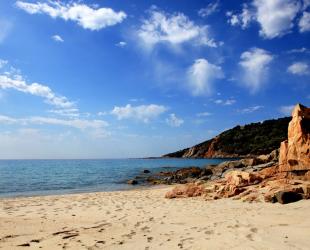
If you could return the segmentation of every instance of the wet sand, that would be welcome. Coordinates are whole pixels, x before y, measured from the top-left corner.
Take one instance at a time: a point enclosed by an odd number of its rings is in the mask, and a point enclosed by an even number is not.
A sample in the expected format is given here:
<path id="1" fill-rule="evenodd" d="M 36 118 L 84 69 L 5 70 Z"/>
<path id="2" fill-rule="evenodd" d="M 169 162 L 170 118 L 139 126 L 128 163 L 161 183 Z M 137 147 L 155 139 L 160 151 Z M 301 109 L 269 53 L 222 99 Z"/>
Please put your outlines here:
<path id="1" fill-rule="evenodd" d="M 310 249 L 310 216 L 310 201 L 305 200 L 287 205 L 264 203 L 246 203 L 229 199 L 225 199 L 213 201 L 205 201 L 202 197 L 170 200 L 164 198 L 164 194 L 172 188 L 165 188 L 154 189 L 67 195 L 0 199 L 0 249 L 130 249 L 134 250 L 161 249 Z"/>

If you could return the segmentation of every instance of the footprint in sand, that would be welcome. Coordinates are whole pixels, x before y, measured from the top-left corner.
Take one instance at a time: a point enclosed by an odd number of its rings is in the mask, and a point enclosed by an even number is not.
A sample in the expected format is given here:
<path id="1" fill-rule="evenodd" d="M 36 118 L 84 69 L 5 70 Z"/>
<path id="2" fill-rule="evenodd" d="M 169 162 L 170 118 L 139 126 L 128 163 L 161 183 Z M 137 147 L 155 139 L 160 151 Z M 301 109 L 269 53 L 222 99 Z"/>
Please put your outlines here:
<path id="1" fill-rule="evenodd" d="M 210 235 L 214 234 L 214 231 L 212 230 L 208 230 L 204 232 L 205 234 Z"/>
<path id="2" fill-rule="evenodd" d="M 250 241 L 254 241 L 253 236 L 252 234 L 248 234 L 247 236 L 246 234 L 246 238 L 250 240 Z"/>

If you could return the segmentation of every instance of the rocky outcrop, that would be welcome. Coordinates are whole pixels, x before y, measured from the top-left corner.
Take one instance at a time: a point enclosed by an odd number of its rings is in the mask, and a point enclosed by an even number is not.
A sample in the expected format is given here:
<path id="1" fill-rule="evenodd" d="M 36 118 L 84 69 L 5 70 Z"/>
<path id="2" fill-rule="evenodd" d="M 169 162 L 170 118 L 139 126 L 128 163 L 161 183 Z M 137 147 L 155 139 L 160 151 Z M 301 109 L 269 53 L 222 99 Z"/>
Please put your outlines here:
<path id="1" fill-rule="evenodd" d="M 151 173 L 143 171 L 141 175 L 137 176 L 132 180 L 126 183 L 133 185 L 137 184 L 146 185 L 169 184 L 167 185 L 176 184 L 181 184 L 192 183 L 196 181 L 209 181 L 218 180 L 224 177 L 228 173 L 236 170 L 240 171 L 244 171 L 248 173 L 253 173 L 270 167 L 275 165 L 278 160 L 278 156 L 277 149 L 270 154 L 260 156 L 256 158 L 247 158 L 239 160 L 227 161 L 217 165 L 209 165 L 202 167 L 188 167 L 184 168 L 174 171 L 164 171 L 157 173 Z"/>
<path id="2" fill-rule="evenodd" d="M 287 139 L 287 128 L 290 118 L 282 118 L 275 120 L 268 120 L 263 122 L 250 124 L 243 126 L 236 126 L 235 128 L 228 130 L 213 138 L 189 148 L 165 155 L 162 157 L 191 158 L 239 158 L 256 156 L 264 154 L 268 154 L 272 151 L 279 148 L 280 142 Z"/>
<path id="3" fill-rule="evenodd" d="M 213 200 L 227 198 L 239 199 L 243 201 L 252 202 L 264 201 L 273 203 L 278 202 L 282 204 L 285 204 L 303 199 L 310 199 L 310 183 L 306 181 L 299 181 L 287 179 L 283 174 L 276 175 L 274 171 L 275 167 L 270 167 L 274 169 L 266 172 L 273 173 L 270 175 L 263 174 L 262 171 L 254 173 L 250 173 L 242 171 L 231 171 L 223 178 L 219 180 L 206 182 L 204 183 L 198 182 L 177 186 L 167 193 L 165 197 L 170 199 L 175 198 L 180 198 L 201 196 L 208 200 Z"/>
<path id="4" fill-rule="evenodd" d="M 305 171 L 310 171 L 310 109 L 302 105 L 297 104 L 294 109 L 292 113 L 292 119 L 288 127 L 288 140 L 282 142 L 280 147 L 279 172 Z"/>
<path id="5" fill-rule="evenodd" d="M 288 140 L 281 143 L 280 151 L 276 150 L 269 154 L 236 161 L 231 161 L 222 163 L 216 166 L 211 166 L 212 175 L 208 176 L 208 181 L 203 183 L 197 180 L 195 184 L 186 185 L 181 188 L 177 187 L 166 195 L 167 198 L 173 198 L 199 196 L 204 196 L 207 200 L 233 197 L 233 199 L 239 199 L 252 202 L 257 201 L 277 202 L 284 204 L 298 201 L 302 199 L 310 199 L 310 109 L 299 104 L 294 109 L 292 115 L 292 119 L 288 127 Z"/>

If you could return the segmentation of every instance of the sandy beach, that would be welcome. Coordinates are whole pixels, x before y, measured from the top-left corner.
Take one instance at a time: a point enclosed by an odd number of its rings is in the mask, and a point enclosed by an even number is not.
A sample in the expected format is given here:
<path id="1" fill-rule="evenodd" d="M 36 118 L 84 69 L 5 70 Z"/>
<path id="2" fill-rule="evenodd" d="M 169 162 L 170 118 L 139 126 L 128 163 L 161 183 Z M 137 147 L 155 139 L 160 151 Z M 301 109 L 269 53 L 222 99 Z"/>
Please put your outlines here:
<path id="1" fill-rule="evenodd" d="M 0 249 L 138 249 L 272 249 L 309 249 L 310 227 L 310 201 L 305 200 L 287 205 L 264 203 L 246 203 L 229 199 L 225 199 L 213 201 L 205 201 L 202 197 L 181 199 L 165 199 L 164 194 L 172 188 L 155 188 L 157 189 L 93 193 L 69 195 L 0 199 Z"/>

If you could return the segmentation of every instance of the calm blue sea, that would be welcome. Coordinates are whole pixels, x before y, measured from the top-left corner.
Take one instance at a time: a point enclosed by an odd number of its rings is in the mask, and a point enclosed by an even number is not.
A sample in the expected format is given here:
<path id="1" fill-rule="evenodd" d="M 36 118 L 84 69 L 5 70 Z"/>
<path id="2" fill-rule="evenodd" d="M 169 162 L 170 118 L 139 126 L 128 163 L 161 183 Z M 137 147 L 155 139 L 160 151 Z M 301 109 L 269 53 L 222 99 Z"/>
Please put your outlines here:
<path id="1" fill-rule="evenodd" d="M 219 159 L 116 159 L 111 160 L 0 160 L 0 197 L 24 196 L 62 194 L 101 191 L 111 191 L 129 189 L 133 187 L 125 184 L 126 180 L 133 178 L 141 173 L 142 170 L 147 169 L 153 172 L 165 171 L 169 171 L 188 166 L 202 166 L 210 164 L 218 164 L 224 160 Z"/>

